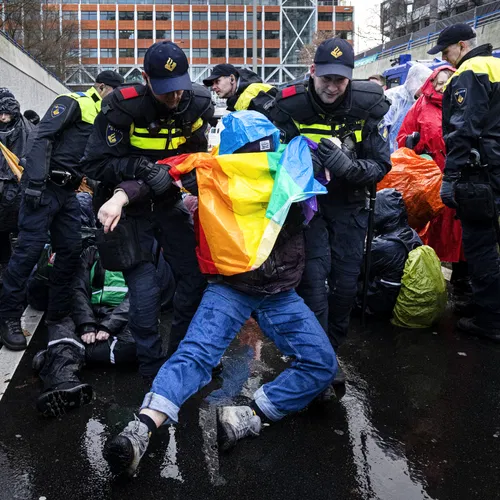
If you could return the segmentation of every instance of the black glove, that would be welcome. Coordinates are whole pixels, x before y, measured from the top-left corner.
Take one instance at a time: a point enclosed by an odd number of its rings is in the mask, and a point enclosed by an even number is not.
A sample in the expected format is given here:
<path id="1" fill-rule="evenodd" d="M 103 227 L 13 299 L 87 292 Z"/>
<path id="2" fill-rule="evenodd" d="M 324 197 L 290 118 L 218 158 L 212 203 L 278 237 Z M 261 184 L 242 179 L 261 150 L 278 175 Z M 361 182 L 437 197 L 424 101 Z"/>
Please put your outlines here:
<path id="1" fill-rule="evenodd" d="M 325 168 L 329 170 L 332 175 L 337 178 L 343 178 L 353 165 L 353 160 L 346 155 L 342 150 L 331 141 L 326 139 L 322 138 L 319 144 L 317 152 L 319 158 Z"/>
<path id="2" fill-rule="evenodd" d="M 30 180 L 24 192 L 24 201 L 26 205 L 30 210 L 34 211 L 38 209 L 40 205 L 41 200 L 43 191 L 45 188 L 45 181 L 34 181 Z"/>
<path id="3" fill-rule="evenodd" d="M 314 177 L 317 177 L 318 175 L 323 173 L 324 169 L 324 167 L 317 154 L 315 151 L 311 150 L 312 165 L 313 167 Z"/>
<path id="4" fill-rule="evenodd" d="M 457 179 L 452 178 L 444 177 L 442 181 L 442 185 L 441 187 L 440 194 L 443 204 L 450 208 L 457 208 L 458 206 L 455 197 L 455 191 Z"/>
<path id="5" fill-rule="evenodd" d="M 183 187 L 191 194 L 198 197 L 198 190 L 196 173 L 196 169 L 191 170 L 193 171 L 181 175 L 180 177 Z"/>
<path id="6" fill-rule="evenodd" d="M 137 178 L 144 180 L 150 187 L 156 195 L 162 195 L 172 186 L 173 180 L 168 171 L 170 167 L 167 165 L 160 165 L 141 158 L 136 167 L 135 173 Z"/>
<path id="7" fill-rule="evenodd" d="M 417 145 L 420 140 L 420 133 L 418 132 L 414 132 L 411 134 L 406 136 L 405 143 L 405 147 L 409 148 L 410 149 L 414 149 Z"/>

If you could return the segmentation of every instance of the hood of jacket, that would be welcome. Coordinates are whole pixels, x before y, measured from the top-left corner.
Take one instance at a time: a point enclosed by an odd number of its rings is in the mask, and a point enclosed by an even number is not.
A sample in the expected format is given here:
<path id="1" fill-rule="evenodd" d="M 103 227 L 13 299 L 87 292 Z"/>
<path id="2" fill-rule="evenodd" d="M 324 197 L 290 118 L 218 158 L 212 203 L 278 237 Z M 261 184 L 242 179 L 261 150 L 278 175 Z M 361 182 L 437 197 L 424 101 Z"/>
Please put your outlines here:
<path id="1" fill-rule="evenodd" d="M 455 69 L 451 66 L 447 65 L 445 66 L 441 66 L 435 69 L 422 86 L 421 91 L 422 95 L 425 96 L 426 100 L 435 105 L 442 108 L 443 93 L 436 91 L 433 86 L 433 82 L 439 73 L 444 70 L 448 70 L 454 73 Z"/>

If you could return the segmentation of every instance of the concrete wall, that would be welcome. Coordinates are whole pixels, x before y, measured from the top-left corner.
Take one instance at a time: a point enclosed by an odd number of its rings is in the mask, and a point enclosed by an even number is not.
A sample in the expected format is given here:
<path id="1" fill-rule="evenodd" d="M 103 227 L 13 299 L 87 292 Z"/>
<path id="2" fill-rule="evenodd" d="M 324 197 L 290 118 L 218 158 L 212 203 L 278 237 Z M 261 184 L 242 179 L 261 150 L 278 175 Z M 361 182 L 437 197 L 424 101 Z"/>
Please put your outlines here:
<path id="1" fill-rule="evenodd" d="M 56 96 L 62 93 L 69 93 L 68 89 L 45 70 L 26 54 L 4 37 L 0 35 L 0 87 L 7 87 L 15 96 L 21 106 L 22 113 L 27 109 L 32 109 L 37 112 L 42 117 Z"/>
<path id="2" fill-rule="evenodd" d="M 382 74 L 383 72 L 391 67 L 390 59 L 397 56 L 393 56 L 386 58 L 377 60 L 371 63 L 358 67 L 354 69 L 354 78 L 359 79 L 365 79 L 374 74 Z M 477 32 L 479 39 L 479 44 L 487 43 L 491 43 L 494 49 L 500 48 L 500 22 L 495 22 L 477 28 Z M 412 60 L 424 60 L 432 59 L 436 56 L 427 55 L 427 51 L 436 44 L 434 42 L 427 45 L 423 45 L 408 51 L 400 52 L 403 53 L 411 53 L 412 57 Z M 436 57 L 440 57 L 439 53 Z"/>

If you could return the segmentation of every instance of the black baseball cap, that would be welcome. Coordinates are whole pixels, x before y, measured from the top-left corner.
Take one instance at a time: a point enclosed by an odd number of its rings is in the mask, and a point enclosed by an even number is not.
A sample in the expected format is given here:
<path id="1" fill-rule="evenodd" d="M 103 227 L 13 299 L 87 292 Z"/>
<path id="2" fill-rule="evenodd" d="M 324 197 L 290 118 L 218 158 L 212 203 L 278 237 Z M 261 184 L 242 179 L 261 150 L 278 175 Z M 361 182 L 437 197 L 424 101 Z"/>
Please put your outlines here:
<path id="1" fill-rule="evenodd" d="M 462 23 L 458 23 L 445 28 L 439 35 L 436 46 L 432 47 L 427 53 L 433 55 L 441 52 L 449 46 L 457 43 L 461 41 L 466 41 L 476 37 L 476 33 L 469 25 Z"/>
<path id="2" fill-rule="evenodd" d="M 188 72 L 189 66 L 187 58 L 184 52 L 174 43 L 170 41 L 161 41 L 152 45 L 147 51 L 144 58 L 144 71 L 148 76 L 154 93 L 159 94 L 164 94 L 180 90 L 192 90 L 192 83 Z"/>
<path id="3" fill-rule="evenodd" d="M 124 78 L 119 74 L 114 71 L 110 70 L 105 70 L 98 74 L 96 78 L 96 83 L 102 83 L 111 87 L 116 88 L 124 84 Z"/>
<path id="4" fill-rule="evenodd" d="M 337 38 L 331 38 L 321 43 L 318 47 L 315 54 L 314 61 L 317 76 L 337 75 L 345 77 L 351 80 L 354 66 L 354 52 L 350 43 L 343 39 Z"/>
<path id="5" fill-rule="evenodd" d="M 228 76 L 234 75 L 238 78 L 239 74 L 237 70 L 233 65 L 229 64 L 219 64 L 213 67 L 212 72 L 207 78 L 203 80 L 203 84 L 208 87 L 212 86 L 213 82 L 217 79 L 222 76 Z"/>

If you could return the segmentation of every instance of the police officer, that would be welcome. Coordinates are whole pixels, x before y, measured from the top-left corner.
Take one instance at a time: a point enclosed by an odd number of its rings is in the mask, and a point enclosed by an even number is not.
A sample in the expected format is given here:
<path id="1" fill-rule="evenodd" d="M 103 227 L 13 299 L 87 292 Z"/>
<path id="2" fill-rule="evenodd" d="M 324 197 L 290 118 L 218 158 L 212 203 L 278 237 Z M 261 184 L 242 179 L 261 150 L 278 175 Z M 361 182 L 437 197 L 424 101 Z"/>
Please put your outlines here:
<path id="1" fill-rule="evenodd" d="M 237 69 L 232 64 L 219 64 L 214 67 L 211 74 L 207 78 L 203 80 L 203 84 L 211 89 L 217 94 L 219 98 L 226 99 L 227 108 L 229 111 L 252 110 L 259 110 L 260 103 L 261 99 L 268 103 L 267 95 L 258 95 L 262 93 L 274 97 L 278 91 L 272 86 L 262 82 L 262 79 L 255 73 L 245 68 Z"/>
<path id="2" fill-rule="evenodd" d="M 81 249 L 80 220 L 80 209 L 75 192 L 81 181 L 82 175 L 79 169 L 79 162 L 92 129 L 94 120 L 100 108 L 102 98 L 123 82 L 122 77 L 110 70 L 98 75 L 96 82 L 88 91 L 61 95 L 54 102 L 37 127 L 37 136 L 27 157 L 22 182 L 24 189 L 19 215 L 19 235 L 17 245 L 4 274 L 3 287 L 0 297 L 0 336 L 4 345 L 11 350 L 22 350 L 26 348 L 26 340 L 21 328 L 20 319 L 24 308 L 25 288 L 28 278 L 49 238 L 49 231 L 53 249 L 57 254 L 50 280 L 49 298 L 47 320 L 49 324 L 63 319 L 71 311 L 71 280 L 77 266 Z"/>
<path id="3" fill-rule="evenodd" d="M 342 38 L 330 38 L 317 47 L 308 83 L 293 85 L 281 90 L 271 111 L 274 121 L 282 131 L 286 143 L 298 134 L 304 135 L 319 145 L 313 161 L 317 176 L 330 177 L 327 195 L 320 197 L 321 213 L 313 219 L 306 233 L 306 268 L 298 291 L 328 334 L 333 347 L 337 348 L 346 338 L 350 312 L 356 296 L 358 276 L 361 268 L 368 221 L 367 198 L 368 187 L 381 180 L 390 169 L 390 161 L 387 130 L 383 123 L 383 117 L 389 107 L 382 88 L 373 82 L 353 81 L 354 54 L 351 45 Z M 343 144 L 340 148 L 327 139 L 333 136 L 340 139 Z M 328 298 L 325 282 L 329 278 L 330 294 Z M 342 372 L 336 381 L 342 381 Z"/>
<path id="4" fill-rule="evenodd" d="M 467 24 L 455 24 L 443 30 L 438 37 L 437 45 L 430 50 L 429 54 L 442 53 L 442 58 L 458 69 L 446 84 L 443 99 L 443 133 L 446 145 L 447 154 L 441 193 L 444 204 L 456 209 L 462 224 L 464 250 L 471 278 L 475 311 L 474 318 L 461 318 L 456 326 L 465 333 L 500 341 L 500 259 L 498 251 L 500 232 L 498 224 L 498 209 L 500 202 L 500 61 L 492 56 L 492 46 L 488 44 L 478 46 L 476 32 Z M 473 148 L 480 154 L 477 158 L 470 153 Z"/>
<path id="5" fill-rule="evenodd" d="M 165 360 L 158 330 L 158 320 L 160 305 L 160 290 L 151 256 L 156 229 L 160 230 L 160 240 L 163 251 L 174 273 L 177 285 L 173 303 L 174 313 L 167 354 L 174 352 L 183 337 L 198 306 L 205 286 L 205 281 L 199 270 L 195 253 L 195 237 L 191 218 L 182 201 L 178 188 L 172 185 L 172 179 L 165 167 L 154 162 L 166 157 L 207 150 L 207 124 L 214 111 L 209 91 L 200 85 L 192 84 L 188 72 L 188 61 L 183 51 L 170 40 L 152 44 L 145 55 L 143 76 L 147 84 L 119 89 L 108 98 L 96 120 L 95 130 L 89 140 L 83 160 L 84 170 L 88 177 L 102 181 L 109 198 L 120 184 L 120 191 L 127 201 L 132 201 L 146 190 L 152 194 L 126 211 L 126 218 L 111 235 L 124 234 L 119 241 L 117 259 L 121 253 L 135 250 L 136 257 L 124 264 L 124 273 L 130 292 L 129 326 L 136 341 L 141 374 L 147 379 L 153 378 Z M 115 227 L 106 225 L 105 232 Z M 140 182 L 129 182 L 136 178 Z"/>

